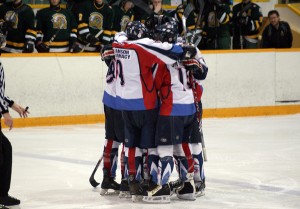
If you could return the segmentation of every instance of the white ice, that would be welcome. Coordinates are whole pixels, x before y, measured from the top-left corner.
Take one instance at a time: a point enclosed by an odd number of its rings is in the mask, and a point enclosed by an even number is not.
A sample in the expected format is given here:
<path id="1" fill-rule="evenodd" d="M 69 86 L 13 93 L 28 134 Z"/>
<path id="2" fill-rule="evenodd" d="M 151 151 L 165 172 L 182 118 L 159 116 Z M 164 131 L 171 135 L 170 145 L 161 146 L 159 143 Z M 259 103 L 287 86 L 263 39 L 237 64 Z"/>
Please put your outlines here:
<path id="1" fill-rule="evenodd" d="M 166 205 L 154 204 L 134 203 L 129 200 L 122 200 L 117 197 L 104 197 L 99 195 L 99 189 L 93 189 L 90 185 L 88 179 L 103 149 L 104 139 L 104 124 L 50 127 L 16 128 L 11 131 L 4 129 L 4 133 L 12 143 L 14 151 L 12 184 L 10 194 L 21 199 L 21 209 L 89 209 L 112 208 L 141 209 L 194 209 L 198 208 L 231 209 L 283 209 L 300 208 L 300 115 L 292 115 L 290 116 L 260 117 L 219 119 L 204 119 L 203 127 L 208 157 L 208 162 L 205 163 L 206 181 L 206 195 L 194 201 L 181 201 L 174 197 L 171 203 Z M 102 173 L 100 168 L 95 179 L 101 183 Z"/>

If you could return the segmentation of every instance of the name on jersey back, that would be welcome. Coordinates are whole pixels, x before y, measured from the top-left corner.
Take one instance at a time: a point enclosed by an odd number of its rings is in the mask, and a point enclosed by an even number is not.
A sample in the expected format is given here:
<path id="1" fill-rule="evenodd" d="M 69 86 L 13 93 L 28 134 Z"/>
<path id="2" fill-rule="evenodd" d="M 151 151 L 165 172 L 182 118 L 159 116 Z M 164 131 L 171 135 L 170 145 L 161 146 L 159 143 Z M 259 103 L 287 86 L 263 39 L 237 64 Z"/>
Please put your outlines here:
<path id="1" fill-rule="evenodd" d="M 125 49 L 122 49 L 116 48 L 115 47 L 114 52 L 116 58 L 125 59 L 130 59 L 130 51 Z"/>

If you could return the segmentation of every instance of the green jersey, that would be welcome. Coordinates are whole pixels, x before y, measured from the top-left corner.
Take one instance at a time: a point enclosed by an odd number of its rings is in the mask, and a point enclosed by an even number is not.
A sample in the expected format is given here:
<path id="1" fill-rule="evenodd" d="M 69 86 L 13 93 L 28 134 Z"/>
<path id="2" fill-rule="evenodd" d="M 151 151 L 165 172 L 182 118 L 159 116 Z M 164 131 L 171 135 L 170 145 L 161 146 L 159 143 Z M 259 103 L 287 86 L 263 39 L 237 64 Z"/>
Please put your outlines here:
<path id="1" fill-rule="evenodd" d="M 248 4 L 240 3 L 238 4 L 233 7 L 233 18 L 232 16 L 233 24 L 233 28 L 234 36 L 237 36 L 242 35 L 246 37 L 253 38 L 258 38 L 259 29 L 262 24 L 263 16 L 261 12 L 261 8 L 256 4 L 251 2 L 247 3 Z"/>
<path id="2" fill-rule="evenodd" d="M 69 51 L 69 47 L 77 40 L 77 24 L 74 16 L 71 11 L 58 7 L 51 7 L 52 6 L 39 10 L 36 15 L 36 23 L 37 37 L 37 41 L 41 41 L 50 47 L 50 52 L 65 52 Z"/>
<path id="3" fill-rule="evenodd" d="M 129 9 L 126 13 L 120 6 L 116 5 L 113 7 L 114 20 L 112 28 L 112 36 L 116 34 L 117 32 L 124 31 L 125 28 L 128 22 L 130 22 L 134 20 L 134 16 L 133 11 L 132 9 Z"/>
<path id="4" fill-rule="evenodd" d="M 7 2 L 0 6 L 0 22 L 11 22 L 11 28 L 7 31 L 6 42 L 6 47 L 1 50 L 5 50 L 3 51 L 18 53 L 22 53 L 25 45 L 25 42 L 30 40 L 34 42 L 36 39 L 36 32 L 34 29 L 34 15 L 33 11 L 31 7 L 21 2 L 17 5 L 14 5 L 13 2 Z"/>
<path id="5" fill-rule="evenodd" d="M 207 5 L 206 3 L 202 16 L 203 19 L 202 24 L 203 33 L 207 38 L 211 39 L 214 39 L 220 37 L 226 36 L 230 37 L 230 12 L 231 14 L 230 8 L 228 4 L 223 4 L 217 5 L 208 3 Z"/>
<path id="6" fill-rule="evenodd" d="M 96 51 L 97 47 L 103 44 L 109 44 L 111 41 L 111 33 L 113 21 L 113 12 L 111 7 L 105 3 L 98 5 L 94 1 L 88 0 L 82 3 L 81 7 L 77 16 L 78 20 L 78 24 L 79 42 L 82 44 L 86 44 L 85 39 L 89 33 L 93 34 L 95 36 L 102 30 L 104 31 L 97 37 L 99 41 L 93 46 L 85 47 L 89 51 Z"/>

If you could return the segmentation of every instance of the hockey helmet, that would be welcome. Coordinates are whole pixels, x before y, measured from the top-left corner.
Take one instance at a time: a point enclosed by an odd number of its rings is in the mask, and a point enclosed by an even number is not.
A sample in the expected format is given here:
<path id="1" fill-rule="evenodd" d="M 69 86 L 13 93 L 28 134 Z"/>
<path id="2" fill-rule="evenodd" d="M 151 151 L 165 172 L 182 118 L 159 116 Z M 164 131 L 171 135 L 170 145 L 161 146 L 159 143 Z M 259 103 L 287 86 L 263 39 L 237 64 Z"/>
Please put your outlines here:
<path id="1" fill-rule="evenodd" d="M 152 37 L 156 40 L 163 42 L 176 43 L 178 35 L 178 25 L 176 21 L 174 19 L 173 21 L 167 22 L 157 27 L 156 28 L 154 33 L 154 37 Z"/>
<path id="2" fill-rule="evenodd" d="M 125 33 L 126 33 L 129 40 L 135 40 L 143 38 L 148 37 L 148 31 L 144 24 L 139 21 L 133 21 L 128 23 L 125 29 Z"/>
<path id="3" fill-rule="evenodd" d="M 146 19 L 145 24 L 145 25 L 149 31 L 149 36 L 152 38 L 154 38 L 155 31 L 157 27 L 162 25 L 168 22 L 177 21 L 174 18 L 163 15 L 158 15 L 154 14 L 152 15 Z"/>

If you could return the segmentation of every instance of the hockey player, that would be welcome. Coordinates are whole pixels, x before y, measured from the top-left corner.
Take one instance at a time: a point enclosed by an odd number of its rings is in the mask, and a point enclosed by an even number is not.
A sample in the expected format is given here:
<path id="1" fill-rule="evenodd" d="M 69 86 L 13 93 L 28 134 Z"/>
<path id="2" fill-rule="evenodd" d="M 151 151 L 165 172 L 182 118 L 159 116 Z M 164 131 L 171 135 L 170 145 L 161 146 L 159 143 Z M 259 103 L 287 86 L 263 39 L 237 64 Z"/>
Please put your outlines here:
<path id="1" fill-rule="evenodd" d="M 84 51 L 91 52 L 100 52 L 101 46 L 111 43 L 111 33 L 113 21 L 113 13 L 112 9 L 105 1 L 101 0 L 92 0 L 90 1 L 86 1 L 82 3 L 79 13 L 76 18 L 78 19 L 78 26 L 79 40 L 80 46 Z"/>
<path id="2" fill-rule="evenodd" d="M 114 15 L 114 20 L 112 28 L 112 40 L 114 36 L 117 32 L 119 32 L 124 31 L 127 24 L 134 19 L 134 14 L 132 9 L 134 6 L 132 0 L 122 0 L 119 5 L 116 5 L 112 6 L 113 11 Z"/>
<path id="3" fill-rule="evenodd" d="M 183 63 L 184 67 L 193 75 L 189 77 L 191 86 L 193 84 L 194 101 L 196 106 L 197 114 L 196 113 L 197 119 L 193 123 L 191 136 L 189 141 L 194 161 L 194 178 L 196 191 L 194 196 L 200 196 L 204 195 L 205 183 L 205 179 L 203 163 L 202 148 L 201 144 L 203 139 L 202 122 L 202 104 L 201 99 L 203 91 L 203 88 L 199 81 L 206 79 L 208 68 L 199 50 L 197 50 L 197 53 L 194 59 L 184 60 Z"/>
<path id="4" fill-rule="evenodd" d="M 114 41 L 113 45 L 119 81 L 116 86 L 117 98 L 117 103 L 123 111 L 123 115 L 125 126 L 125 148 L 126 170 L 125 174 L 128 174 L 129 188 L 134 202 L 138 195 L 143 194 L 139 184 L 141 179 L 142 161 L 142 148 L 148 149 L 148 165 L 153 181 L 157 182 L 157 167 L 158 159 L 154 139 L 157 114 L 157 93 L 154 84 L 154 71 L 158 68 L 165 65 L 164 63 L 170 64 L 174 64 L 178 58 L 182 55 L 183 51 L 181 47 L 172 44 L 156 42 L 152 39 L 146 38 L 147 34 L 147 30 L 144 24 L 137 21 L 133 21 L 128 24 L 125 31 L 129 40 L 121 44 Z"/>
<path id="5" fill-rule="evenodd" d="M 232 27 L 233 25 L 233 49 L 242 49 L 257 48 L 258 46 L 258 40 L 259 30 L 262 24 L 263 17 L 260 6 L 256 4 L 251 2 L 251 0 L 244 0 L 240 3 L 236 4 L 233 8 Z"/>
<path id="6" fill-rule="evenodd" d="M 179 175 L 183 184 L 181 188 L 177 190 L 177 195 L 179 199 L 193 200 L 195 199 L 194 194 L 195 190 L 193 176 L 194 178 L 194 163 L 191 151 L 189 147 L 189 138 L 190 138 L 192 125 L 195 119 L 195 108 L 193 94 L 188 78 L 189 72 L 178 62 L 176 65 L 165 65 L 164 70 L 154 71 L 155 75 L 155 86 L 159 92 L 161 104 L 160 106 L 155 138 L 159 159 L 159 165 L 158 180 L 156 185 L 152 185 L 146 193 L 145 191 L 143 200 L 147 202 L 170 202 L 170 198 L 172 186 L 168 182 L 174 166 L 173 155 L 178 165 Z M 156 28 L 155 39 L 163 42 L 176 43 L 178 32 L 176 21 L 171 21 L 159 26 Z M 192 52 L 189 56 L 194 57 L 195 55 L 196 49 L 191 46 Z"/>
<path id="7" fill-rule="evenodd" d="M 101 51 L 101 55 L 102 59 L 106 63 L 108 67 L 108 71 L 106 77 L 106 86 L 103 98 L 105 118 L 105 128 L 106 140 L 103 153 L 103 172 L 104 176 L 101 185 L 101 190 L 100 194 L 104 195 L 108 194 L 108 189 L 113 190 L 117 193 L 120 192 L 119 195 L 120 198 L 126 197 L 130 197 L 128 185 L 128 182 L 124 175 L 125 165 L 124 138 L 125 140 L 124 131 L 124 124 L 121 110 L 119 110 L 116 100 L 116 82 L 119 82 L 119 78 L 116 71 L 117 63 L 115 59 L 114 52 L 110 44 L 104 47 Z M 121 185 L 117 183 L 114 179 L 116 175 L 117 164 L 118 158 L 118 150 L 120 143 L 124 143 L 123 144 L 121 155 L 121 174 L 122 178 Z M 128 37 L 122 38 L 123 34 L 117 34 L 115 42 L 122 42 Z"/>
<path id="8" fill-rule="evenodd" d="M 230 5 L 224 0 L 211 0 L 206 2 L 203 12 L 202 17 L 203 18 L 202 25 L 203 30 L 201 34 L 202 34 L 202 38 L 199 47 L 201 49 L 231 49 L 230 26 L 230 15 L 231 17 Z"/>
<path id="9" fill-rule="evenodd" d="M 74 15 L 69 10 L 61 8 L 60 4 L 62 0 L 49 0 L 50 4 L 50 7 L 45 8 L 38 11 L 36 15 L 37 27 L 36 25 L 37 34 L 36 47 L 37 51 L 42 53 L 45 52 L 69 52 L 67 51 L 79 52 L 78 45 L 76 44 L 77 38 L 77 26 Z"/>
<path id="10" fill-rule="evenodd" d="M 34 43 L 36 39 L 36 32 L 34 28 L 34 14 L 32 8 L 26 4 L 23 3 L 22 0 L 15 0 L 11 2 L 6 2 L 0 6 L 0 24 L 2 24 L 2 29 L 6 36 L 7 44 L 2 50 L 2 52 L 21 53 L 32 53 L 34 50 Z"/>

